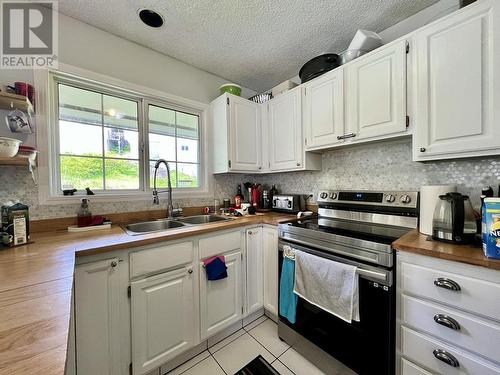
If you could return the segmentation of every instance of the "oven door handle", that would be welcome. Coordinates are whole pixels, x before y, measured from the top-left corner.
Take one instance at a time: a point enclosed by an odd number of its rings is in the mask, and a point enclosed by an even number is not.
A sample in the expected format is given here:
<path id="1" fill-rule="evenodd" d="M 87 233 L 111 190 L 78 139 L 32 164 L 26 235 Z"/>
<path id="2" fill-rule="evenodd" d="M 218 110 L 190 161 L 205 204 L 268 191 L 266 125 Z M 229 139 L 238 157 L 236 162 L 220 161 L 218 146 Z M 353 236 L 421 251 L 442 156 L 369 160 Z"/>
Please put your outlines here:
<path id="1" fill-rule="evenodd" d="M 358 275 L 361 275 L 370 277 L 381 280 L 383 282 L 387 282 L 387 275 L 383 273 L 378 272 L 364 269 L 358 268 L 357 271 Z"/>

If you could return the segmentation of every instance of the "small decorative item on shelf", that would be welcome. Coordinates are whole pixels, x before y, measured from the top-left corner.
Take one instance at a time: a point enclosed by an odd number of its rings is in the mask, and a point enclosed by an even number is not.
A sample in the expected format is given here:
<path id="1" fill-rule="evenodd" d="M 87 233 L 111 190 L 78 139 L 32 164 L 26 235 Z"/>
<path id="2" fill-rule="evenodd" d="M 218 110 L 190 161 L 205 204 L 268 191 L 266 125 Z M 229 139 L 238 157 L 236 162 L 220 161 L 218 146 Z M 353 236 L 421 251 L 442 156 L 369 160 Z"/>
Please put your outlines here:
<path id="1" fill-rule="evenodd" d="M 86 194 L 89 195 L 95 195 L 95 193 L 88 187 L 84 190 L 86 190 Z"/>
<path id="2" fill-rule="evenodd" d="M 274 96 L 270 93 L 263 93 L 252 96 L 248 99 L 250 100 L 260 104 L 264 103 L 272 99 L 273 97 Z"/>
<path id="3" fill-rule="evenodd" d="M 21 141 L 16 139 L 4 137 L 0 137 L 0 157 L 6 158 L 15 157 L 18 152 Z"/>
<path id="4" fill-rule="evenodd" d="M 65 189 L 67 190 L 63 190 L 63 195 L 66 196 L 73 196 L 77 191 L 77 189 Z"/>
<path id="5" fill-rule="evenodd" d="M 241 94 L 241 90 L 242 90 L 241 86 L 232 83 L 228 83 L 220 86 L 219 89 L 221 95 L 227 92 L 228 93 L 238 96 L 242 95 Z"/>
<path id="6" fill-rule="evenodd" d="M 16 133 L 25 133 L 29 134 L 33 133 L 32 125 L 32 120 L 30 112 L 25 113 L 18 109 L 14 109 L 13 111 L 9 112 L 6 116 L 6 120 L 7 126 L 11 132 Z"/>

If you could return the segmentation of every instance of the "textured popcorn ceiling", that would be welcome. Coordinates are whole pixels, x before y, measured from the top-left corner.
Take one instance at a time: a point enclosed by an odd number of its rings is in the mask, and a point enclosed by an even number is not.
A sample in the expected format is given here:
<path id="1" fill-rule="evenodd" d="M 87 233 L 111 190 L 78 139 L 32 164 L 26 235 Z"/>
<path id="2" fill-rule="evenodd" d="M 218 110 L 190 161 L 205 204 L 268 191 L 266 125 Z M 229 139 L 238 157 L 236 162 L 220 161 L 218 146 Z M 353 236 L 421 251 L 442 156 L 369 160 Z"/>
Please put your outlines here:
<path id="1" fill-rule="evenodd" d="M 303 64 L 314 56 L 326 52 L 338 53 L 345 49 L 358 28 L 380 31 L 438 1 L 436 0 L 142 0 L 59 0 L 59 11 L 94 26 L 130 40 L 257 91 L 267 90 L 277 84 L 296 75 Z M 143 25 L 136 14 L 140 8 L 154 9 L 163 15 L 166 24 L 160 29 L 153 29 Z"/>

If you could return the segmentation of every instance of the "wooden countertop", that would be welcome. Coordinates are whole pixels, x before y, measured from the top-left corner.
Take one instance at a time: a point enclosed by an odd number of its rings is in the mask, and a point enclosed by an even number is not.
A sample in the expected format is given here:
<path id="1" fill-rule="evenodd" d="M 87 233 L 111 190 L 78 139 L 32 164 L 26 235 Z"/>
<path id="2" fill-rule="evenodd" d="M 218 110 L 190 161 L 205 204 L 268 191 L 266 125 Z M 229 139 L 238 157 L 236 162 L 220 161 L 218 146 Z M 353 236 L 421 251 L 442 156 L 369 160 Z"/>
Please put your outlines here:
<path id="1" fill-rule="evenodd" d="M 32 374 L 57 375 L 64 375 L 67 346 L 75 256 L 83 256 L 140 246 L 254 224 L 265 224 L 276 225 L 280 222 L 293 219 L 293 215 L 270 213 L 238 218 L 228 221 L 171 230 L 167 232 L 130 236 L 117 226 L 96 232 L 72 233 L 65 231 L 58 231 L 32 234 L 33 243 L 23 246 L 0 250 L 0 375 Z"/>
<path id="2" fill-rule="evenodd" d="M 414 253 L 442 259 L 450 260 L 493 269 L 500 270 L 500 260 L 491 259 L 484 256 L 482 248 L 477 246 L 455 244 L 431 240 L 429 236 L 419 233 L 418 230 L 413 230 L 395 241 L 392 245 L 395 250 Z"/>

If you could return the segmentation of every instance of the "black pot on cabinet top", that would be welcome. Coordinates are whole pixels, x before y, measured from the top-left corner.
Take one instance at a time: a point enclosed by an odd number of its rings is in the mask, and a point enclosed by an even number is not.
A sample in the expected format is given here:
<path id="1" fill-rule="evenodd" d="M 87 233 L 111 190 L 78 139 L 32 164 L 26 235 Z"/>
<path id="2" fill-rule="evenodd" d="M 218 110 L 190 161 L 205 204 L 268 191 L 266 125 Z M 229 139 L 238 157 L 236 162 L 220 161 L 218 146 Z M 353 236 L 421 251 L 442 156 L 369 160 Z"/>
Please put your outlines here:
<path id="1" fill-rule="evenodd" d="M 339 56 L 336 54 L 324 54 L 313 58 L 303 65 L 299 72 L 299 76 L 302 84 L 325 73 L 339 66 Z"/>

